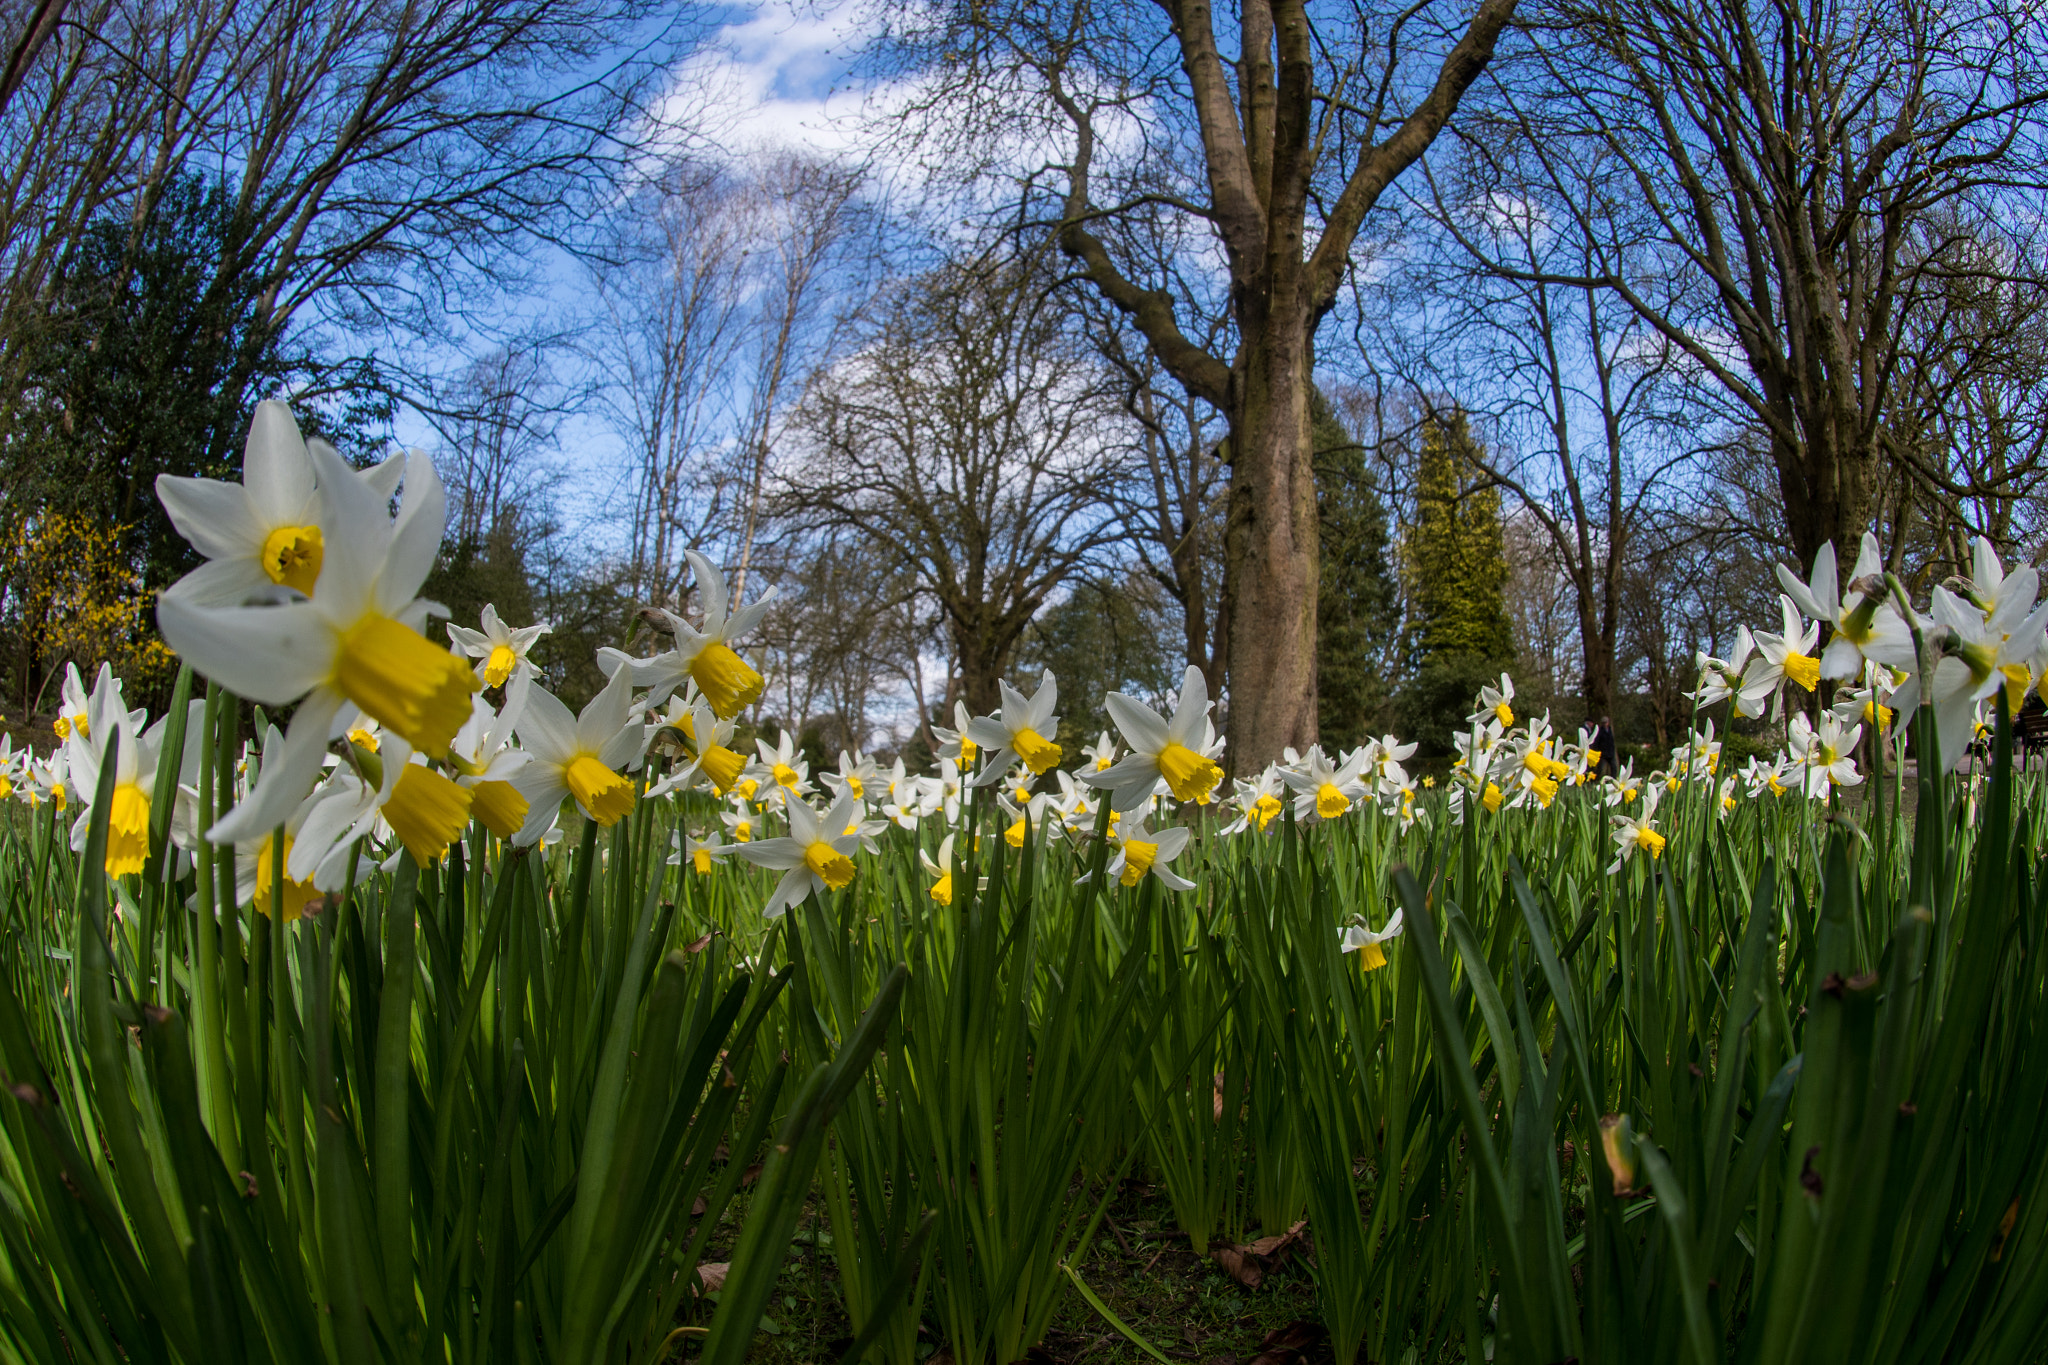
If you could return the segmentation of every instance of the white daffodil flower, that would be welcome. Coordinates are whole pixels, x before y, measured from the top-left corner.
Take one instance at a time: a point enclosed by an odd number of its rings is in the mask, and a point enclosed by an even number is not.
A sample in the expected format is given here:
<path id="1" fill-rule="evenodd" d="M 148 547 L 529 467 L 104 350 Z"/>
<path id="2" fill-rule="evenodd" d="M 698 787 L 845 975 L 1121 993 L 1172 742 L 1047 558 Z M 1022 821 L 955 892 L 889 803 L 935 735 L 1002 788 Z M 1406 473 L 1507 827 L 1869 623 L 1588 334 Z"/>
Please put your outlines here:
<path id="1" fill-rule="evenodd" d="M 1104 730 L 1093 744 L 1081 746 L 1082 755 L 1088 760 L 1092 770 L 1098 772 L 1107 770 L 1117 760 L 1119 745 L 1111 732 Z"/>
<path id="2" fill-rule="evenodd" d="M 703 624 L 694 628 L 674 612 L 662 610 L 674 633 L 676 647 L 645 659 L 636 659 L 612 648 L 598 650 L 600 667 L 609 675 L 628 667 L 635 685 L 649 689 L 648 705 L 657 705 L 692 680 L 720 719 L 731 719 L 761 697 L 766 680 L 740 657 L 731 645 L 754 629 L 772 602 L 773 590 L 748 607 L 729 612 L 729 597 L 722 572 L 700 553 L 686 549 L 685 556 L 695 573 L 702 599 Z"/>
<path id="3" fill-rule="evenodd" d="M 1361 970 L 1371 971 L 1386 967 L 1388 960 L 1383 945 L 1403 932 L 1404 924 L 1404 911 L 1397 908 L 1387 922 L 1385 928 L 1376 932 L 1363 924 L 1347 925 L 1340 933 L 1339 951 L 1344 953 L 1359 952 Z"/>
<path id="4" fill-rule="evenodd" d="M 505 687 L 506 710 L 516 719 L 536 671 L 528 654 L 538 639 L 551 632 L 551 626 L 539 625 L 513 629 L 505 625 L 492 604 L 486 604 L 481 611 L 481 630 L 473 630 L 448 622 L 445 629 L 458 652 L 476 660 L 475 669 L 478 678 L 484 687 Z"/>
<path id="5" fill-rule="evenodd" d="M 1739 694 L 1746 714 L 1761 715 L 1767 700 L 1775 710 L 1781 705 L 1783 690 L 1788 681 L 1811 693 L 1821 679 L 1821 662 L 1813 654 L 1818 638 L 1818 626 L 1805 623 L 1791 597 L 1780 594 L 1782 632 L 1758 632 L 1755 637 L 1758 653 L 1746 666 Z"/>
<path id="6" fill-rule="evenodd" d="M 1369 793 L 1360 779 L 1364 754 L 1355 754 L 1340 766 L 1332 765 L 1318 744 L 1311 747 L 1299 766 L 1283 766 L 1278 775 L 1295 794 L 1295 816 L 1299 822 L 1335 819 L 1349 811 L 1354 803 L 1366 799 Z"/>
<path id="7" fill-rule="evenodd" d="M 1804 714 L 1796 715 L 1788 728 L 1787 747 L 1803 767 L 1805 792 L 1810 799 L 1826 798 L 1834 788 L 1859 785 L 1864 779 L 1855 766 L 1853 752 L 1862 735 L 1861 724 L 1850 725 L 1845 731 L 1843 721 L 1831 712 L 1823 712 L 1818 726 L 1813 725 Z"/>
<path id="8" fill-rule="evenodd" d="M 697 835 L 678 829 L 671 834 L 672 852 L 666 861 L 671 865 L 690 865 L 697 875 L 708 875 L 716 861 L 732 850 L 734 846 L 724 844 L 715 829 L 701 840 Z"/>
<path id="9" fill-rule="evenodd" d="M 2043 654 L 2043 627 L 2048 624 L 2048 605 L 2034 611 L 2031 597 L 2017 590 L 1995 593 L 1996 611 L 1987 618 L 1976 604 L 1938 586 L 1932 590 L 1930 615 L 1942 653 L 1934 665 L 1931 687 L 1925 678 L 1911 677 L 1895 693 L 1895 705 L 1909 713 L 1925 695 L 1934 707 L 1941 766 L 1951 767 L 1961 762 L 1974 731 L 1977 703 L 2003 689 L 2014 712 L 2035 680 L 2031 660 Z M 2022 572 L 2031 580 L 2033 570 L 2024 570 L 2002 580 L 2001 588 L 2023 587 Z"/>
<path id="10" fill-rule="evenodd" d="M 1700 680 L 1697 689 L 1691 696 L 1702 708 L 1733 698 L 1735 715 L 1754 716 L 1756 712 L 1746 710 L 1741 694 L 1744 673 L 1756 652 L 1755 640 L 1747 625 L 1738 625 L 1734 648 L 1725 660 L 1701 652 L 1695 655 Z"/>
<path id="11" fill-rule="evenodd" d="M 881 780 L 878 766 L 873 759 L 863 754 L 841 751 L 838 760 L 837 774 L 821 774 L 821 780 L 838 795 L 850 795 L 859 800 L 870 800 L 870 790 L 880 784 Z"/>
<path id="12" fill-rule="evenodd" d="M 929 899 L 942 906 L 951 906 L 953 898 L 952 863 L 954 835 L 949 833 L 940 841 L 936 858 L 919 849 L 919 858 L 928 875 L 935 880 L 928 890 Z"/>
<path id="13" fill-rule="evenodd" d="M 762 816 L 752 808 L 744 798 L 735 798 L 733 808 L 720 813 L 720 819 L 736 843 L 749 843 L 761 830 Z"/>
<path id="14" fill-rule="evenodd" d="M 329 789 L 322 786 L 309 795 L 283 823 L 283 855 L 285 866 L 281 897 L 276 894 L 277 831 L 266 831 L 261 840 L 235 846 L 235 891 L 237 903 L 250 906 L 268 917 L 282 900 L 282 922 L 291 923 L 302 917 L 307 906 L 319 900 L 324 893 L 316 883 L 312 870 L 295 880 L 290 869 L 306 820 L 330 795 Z M 272 724 L 264 736 L 263 751 L 281 755 L 285 739 Z M 336 885 L 346 885 L 346 861 L 340 861 L 338 877 L 330 877 Z M 344 860 L 348 850 L 345 844 L 339 851 Z"/>
<path id="15" fill-rule="evenodd" d="M 794 737 L 786 728 L 779 735 L 775 746 L 771 748 L 765 739 L 756 739 L 759 761 L 747 768 L 747 775 L 757 781 L 765 790 L 762 794 L 762 801 L 780 803 L 793 799 L 800 800 L 806 798 L 810 792 L 808 764 L 797 756 Z"/>
<path id="16" fill-rule="evenodd" d="M 82 852 L 86 844 L 95 800 L 110 740 L 114 745 L 115 784 L 109 798 L 105 868 L 108 877 L 141 873 L 147 861 L 151 807 L 167 716 L 139 735 L 117 693 L 110 693 L 90 718 L 95 737 L 71 752 L 67 766 L 69 779 L 78 797 L 78 813 L 71 832 L 71 849 Z"/>
<path id="17" fill-rule="evenodd" d="M 954 711 L 956 730 L 934 725 L 929 727 L 938 744 L 936 752 L 941 759 L 953 760 L 961 772 L 972 772 L 979 749 L 969 734 L 971 720 L 964 700 L 956 701 Z"/>
<path id="18" fill-rule="evenodd" d="M 1515 695 L 1512 678 L 1504 671 L 1500 676 L 1500 687 L 1482 686 L 1479 698 L 1479 706 L 1469 719 L 1480 722 L 1490 714 L 1498 723 L 1502 731 L 1512 729 L 1516 723 L 1511 704 Z"/>
<path id="19" fill-rule="evenodd" d="M 1118 837 L 1117 850 L 1105 869 L 1106 874 L 1126 887 L 1136 887 L 1149 873 L 1171 891 L 1193 890 L 1195 883 L 1174 873 L 1167 865 L 1184 850 L 1191 835 L 1187 827 L 1175 826 L 1152 832 L 1140 818 Z"/>
<path id="20" fill-rule="evenodd" d="M 1104 703 L 1132 752 L 1105 770 L 1083 772 L 1081 781 L 1110 790 L 1113 809 L 1124 815 L 1137 809 L 1152 797 L 1162 779 L 1176 800 L 1206 803 L 1224 775 L 1207 751 L 1213 742 L 1206 682 L 1198 667 L 1187 667 L 1172 719 L 1164 719 L 1135 699 L 1119 692 L 1109 692 Z"/>
<path id="21" fill-rule="evenodd" d="M 350 478 L 363 481 L 383 499 L 389 499 L 407 465 L 398 456 L 367 472 L 354 471 L 322 441 L 305 442 L 287 404 L 267 399 L 256 408 L 245 446 L 242 483 L 161 474 L 156 481 L 157 495 L 174 527 L 207 561 L 166 590 L 202 606 L 239 606 L 283 588 L 308 598 L 314 595 L 334 528 L 324 526 L 317 485 L 324 472 L 316 467 L 310 451 L 323 449 Z"/>
<path id="22" fill-rule="evenodd" d="M 1416 742 L 1402 743 L 1393 735 L 1385 735 L 1369 743 L 1372 752 L 1371 763 L 1379 779 L 1406 782 L 1407 774 L 1403 765 L 1414 755 L 1418 746 Z"/>
<path id="23" fill-rule="evenodd" d="M 932 813 L 943 813 L 944 821 L 947 825 L 957 825 L 960 817 L 960 809 L 965 787 L 961 765 L 953 758 L 941 758 L 936 774 L 924 780 L 925 784 L 924 800 Z"/>
<path id="24" fill-rule="evenodd" d="M 339 770 L 324 789 L 326 796 L 306 816 L 286 856 L 286 876 L 293 881 L 309 880 L 322 890 L 338 890 L 347 866 L 345 850 L 362 838 L 390 838 L 421 867 L 440 861 L 469 823 L 475 792 L 434 770 L 399 736 L 388 736 L 378 754 L 356 753 L 362 776 Z"/>
<path id="25" fill-rule="evenodd" d="M 1888 590 L 1882 581 L 1883 565 L 1875 535 L 1865 531 L 1849 584 L 1838 588 L 1836 555 L 1832 540 L 1818 550 L 1809 579 L 1804 581 L 1781 563 L 1774 568 L 1786 596 L 1812 621 L 1828 623 L 1833 633 L 1820 658 L 1821 676 L 1832 679 L 1853 678 L 1862 671 L 1866 657 L 1903 665 L 1911 664 L 1913 648 L 1910 628 L 1888 601 Z"/>
<path id="26" fill-rule="evenodd" d="M 634 780 L 620 774 L 638 766 L 648 736 L 632 702 L 630 676 L 621 669 L 576 717 L 547 690 L 535 685 L 517 729 L 520 744 L 533 758 L 511 781 L 530 804 L 525 823 L 511 841 L 520 847 L 535 843 L 554 825 L 565 797 L 573 796 L 585 815 L 601 827 L 610 827 L 630 811 L 636 796 Z"/>
<path id="27" fill-rule="evenodd" d="M 1612 817 L 1614 838 L 1618 855 L 1608 868 L 1608 875 L 1614 875 L 1638 852 L 1646 852 L 1653 862 L 1659 858 L 1666 845 L 1666 838 L 1654 828 L 1652 822 L 1658 804 L 1659 788 L 1653 788 L 1642 812 L 1635 816 L 1618 814 Z"/>
<path id="28" fill-rule="evenodd" d="M 1266 833 L 1273 819 L 1284 809 L 1285 786 L 1278 766 L 1268 765 L 1255 782 L 1237 781 L 1232 804 L 1238 813 L 1237 818 L 1222 828 L 1220 833 L 1227 836 L 1243 833 L 1249 828 Z"/>
<path id="29" fill-rule="evenodd" d="M 1058 766 L 1062 755 L 1060 746 L 1046 737 L 1057 731 L 1057 685 L 1052 671 L 1046 670 L 1034 695 L 1028 700 L 1007 682 L 999 682 L 1001 705 L 997 716 L 970 719 L 965 734 L 990 755 L 982 770 L 970 785 L 981 786 L 998 780 L 1013 758 L 1021 760 L 1038 776 Z"/>
<path id="30" fill-rule="evenodd" d="M 687 787 L 699 777 L 709 784 L 715 796 L 722 797 L 739 786 L 748 767 L 745 757 L 730 747 L 736 722 L 717 718 L 701 695 L 691 688 L 683 695 L 669 697 L 665 710 L 656 716 L 650 734 L 668 731 L 679 737 L 690 761 L 647 792 L 651 800 Z"/>
<path id="31" fill-rule="evenodd" d="M 1088 798 L 1088 789 L 1069 772 L 1063 769 L 1055 772 L 1060 789 L 1059 796 L 1052 804 L 1059 816 L 1062 828 L 1070 835 L 1082 835 L 1092 830 L 1096 807 Z"/>
<path id="32" fill-rule="evenodd" d="M 532 759 L 527 751 L 512 746 L 510 740 L 518 718 L 508 697 L 506 707 L 495 711 L 481 696 L 472 698 L 472 714 L 451 743 L 448 759 L 459 775 L 454 780 L 472 792 L 471 816 L 498 837 L 510 840 L 523 826 L 531 804 L 513 781 Z"/>
<path id="33" fill-rule="evenodd" d="M 853 880 L 856 869 L 851 857 L 860 847 L 861 802 L 845 795 L 821 815 L 800 799 L 788 801 L 785 808 L 790 824 L 790 835 L 746 843 L 736 849 L 741 858 L 766 868 L 783 870 L 784 875 L 760 913 L 772 921 L 809 895 L 846 887 Z"/>
<path id="34" fill-rule="evenodd" d="M 170 592 L 158 599 L 158 621 L 166 641 L 198 671 L 241 697 L 269 706 L 296 705 L 280 760 L 264 767 L 259 787 L 206 834 L 215 843 L 254 839 L 289 815 L 317 779 L 334 721 L 349 702 L 424 753 L 440 758 L 469 714 L 477 679 L 462 659 L 429 643 L 420 631 L 433 605 L 416 595 L 439 553 L 445 518 L 445 493 L 431 463 L 423 454 L 408 460 L 404 503 L 395 522 L 388 513 L 386 499 L 328 448 L 311 448 L 326 538 L 318 594 L 310 600 L 263 606 L 208 606 Z"/>

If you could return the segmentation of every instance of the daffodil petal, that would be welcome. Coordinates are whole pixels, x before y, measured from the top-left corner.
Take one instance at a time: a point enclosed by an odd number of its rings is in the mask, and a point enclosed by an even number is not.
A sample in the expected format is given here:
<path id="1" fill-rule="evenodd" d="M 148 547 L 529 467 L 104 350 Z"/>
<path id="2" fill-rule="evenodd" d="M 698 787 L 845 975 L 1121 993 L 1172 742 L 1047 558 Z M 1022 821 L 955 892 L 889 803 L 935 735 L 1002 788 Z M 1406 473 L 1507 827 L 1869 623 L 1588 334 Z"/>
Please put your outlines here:
<path id="1" fill-rule="evenodd" d="M 310 602 L 260 607 L 203 607 L 177 596 L 160 596 L 156 615 L 166 642 L 198 672 L 245 699 L 271 706 L 292 703 L 333 674 L 337 645 L 335 634 L 325 617 Z"/>

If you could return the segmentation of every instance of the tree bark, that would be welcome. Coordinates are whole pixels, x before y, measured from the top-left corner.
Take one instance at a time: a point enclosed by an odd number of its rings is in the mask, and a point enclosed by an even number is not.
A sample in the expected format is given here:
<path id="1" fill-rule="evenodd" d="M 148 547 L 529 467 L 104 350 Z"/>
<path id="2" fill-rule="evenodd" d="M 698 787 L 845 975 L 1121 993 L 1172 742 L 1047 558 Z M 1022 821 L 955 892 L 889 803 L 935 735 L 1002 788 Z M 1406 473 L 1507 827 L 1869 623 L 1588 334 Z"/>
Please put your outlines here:
<path id="1" fill-rule="evenodd" d="M 1278 307 L 1261 334 L 1249 337 L 1240 354 L 1230 407 L 1233 512 L 1241 523 L 1228 541 L 1233 597 L 1228 636 L 1234 686 L 1227 724 L 1230 751 L 1263 764 L 1290 747 L 1304 749 L 1317 740 L 1316 672 L 1317 606 L 1320 574 L 1319 525 L 1310 428 L 1311 342 L 1298 306 Z"/>

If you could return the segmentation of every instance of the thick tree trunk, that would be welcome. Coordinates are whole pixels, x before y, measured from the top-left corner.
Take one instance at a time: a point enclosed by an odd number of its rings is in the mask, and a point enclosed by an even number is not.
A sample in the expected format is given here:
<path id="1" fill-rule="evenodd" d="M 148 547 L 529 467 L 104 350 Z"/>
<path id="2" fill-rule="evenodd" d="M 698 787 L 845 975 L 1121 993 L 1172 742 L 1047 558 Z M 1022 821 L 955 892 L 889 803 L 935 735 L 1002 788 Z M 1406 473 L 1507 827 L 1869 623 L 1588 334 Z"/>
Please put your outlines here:
<path id="1" fill-rule="evenodd" d="M 1234 772 L 1246 776 L 1281 758 L 1285 747 L 1303 749 L 1316 741 L 1316 613 L 1320 571 L 1317 502 L 1311 456 L 1310 399 L 1313 358 L 1308 326 L 1297 310 L 1275 307 L 1256 333 L 1249 329 L 1234 377 L 1231 409 L 1232 475 L 1230 678 L 1227 751 Z"/>

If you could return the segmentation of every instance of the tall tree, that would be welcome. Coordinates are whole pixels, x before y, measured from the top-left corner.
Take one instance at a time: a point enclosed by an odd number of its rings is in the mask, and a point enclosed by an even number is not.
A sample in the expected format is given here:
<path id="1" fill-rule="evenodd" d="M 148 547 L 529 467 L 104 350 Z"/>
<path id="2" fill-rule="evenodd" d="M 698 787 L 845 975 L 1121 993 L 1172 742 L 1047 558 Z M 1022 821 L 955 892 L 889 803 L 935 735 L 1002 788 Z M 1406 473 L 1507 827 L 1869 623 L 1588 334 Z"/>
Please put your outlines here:
<path id="1" fill-rule="evenodd" d="M 2038 8 L 2021 0 L 1970 0 L 1957 4 L 1777 3 L 1761 0 L 1556 0 L 1533 16 L 1527 55 L 1497 69 L 1501 137 L 1519 135 L 1567 181 L 1595 149 L 1624 171 L 1610 206 L 1633 214 L 1640 228 L 1586 269 L 1544 275 L 1613 291 L 1677 350 L 1734 422 L 1759 432 L 1775 474 L 1787 538 L 1803 560 L 1828 541 L 1851 542 L 1870 526 L 1879 479 L 1888 462 L 1908 458 L 1893 417 L 1895 397 L 1923 363 L 1911 325 L 1952 277 L 1975 276 L 2017 292 L 2043 288 L 2038 201 L 2048 182 L 2048 35 Z M 1943 367 L 2003 364 L 2002 345 L 1943 357 Z M 1654 252 L 1628 249 L 1639 236 L 1655 240 Z"/>
<path id="2" fill-rule="evenodd" d="M 1158 0 L 1157 7 L 1005 3 L 949 7 L 907 45 L 929 72 L 931 131 L 957 144 L 962 129 L 989 131 L 991 156 L 1051 142 L 1060 149 L 1044 166 L 1026 170 L 1027 216 L 1053 224 L 1062 249 L 1093 288 L 1128 315 L 1176 382 L 1227 416 L 1233 488 L 1227 547 L 1233 674 L 1227 721 L 1233 762 L 1253 768 L 1314 737 L 1319 541 L 1310 416 L 1315 333 L 1338 299 L 1367 217 L 1392 182 L 1427 150 L 1487 63 L 1516 0 L 1484 0 L 1464 23 L 1438 3 L 1325 12 L 1298 0 L 1244 0 L 1232 21 L 1202 0 Z M 1126 246 L 1124 223 L 1161 214 L 1185 215 L 1208 230 L 1174 271 L 1148 272 Z M 1211 338 L 1184 325 L 1210 299 L 1229 316 L 1229 334 Z M 1207 278 L 1193 260 L 1217 259 Z"/>
<path id="3" fill-rule="evenodd" d="M 1698 413 L 1674 410 L 1676 348 L 1613 292 L 1553 277 L 1592 274 L 1605 261 L 1635 261 L 1644 254 L 1638 212 L 1625 208 L 1626 170 L 1597 144 L 1582 144 L 1583 156 L 1565 167 L 1534 152 L 1525 138 L 1496 128 L 1459 128 L 1448 173 L 1430 173 L 1433 218 L 1444 225 L 1400 282 L 1433 300 L 1427 309 L 1401 309 L 1416 335 L 1408 347 L 1419 389 L 1456 392 L 1470 410 L 1485 410 L 1499 438 L 1489 451 L 1490 470 L 1542 546 L 1524 545 L 1554 563 L 1569 592 L 1579 658 L 1579 691 L 1586 713 L 1596 717 L 1613 711 L 1625 572 L 1642 550 L 1638 543 L 1692 457 Z"/>
<path id="4" fill-rule="evenodd" d="M 1060 588 L 1078 579 L 1124 531 L 1110 511 L 1109 491 L 1123 477 L 1130 443 L 1098 358 L 1067 326 L 1044 254 L 1002 252 L 952 262 L 895 287 L 857 352 L 816 379 L 790 457 L 775 474 L 770 505 L 791 524 L 863 536 L 937 604 L 956 660 L 958 688 L 974 709 L 990 710 L 1027 625 Z"/>
<path id="5" fill-rule="evenodd" d="M 1423 422 L 1411 521 L 1405 529 L 1402 556 L 1409 602 L 1409 646 L 1413 673 L 1403 698 L 1402 716 L 1409 732 L 1435 752 L 1444 751 L 1479 685 L 1512 661 L 1515 643 L 1505 598 L 1508 571 L 1499 490 L 1484 468 L 1484 454 L 1471 435 L 1464 413 L 1433 414 Z"/>
<path id="6" fill-rule="evenodd" d="M 1365 446 L 1339 420 L 1319 391 L 1314 398 L 1315 465 L 1318 490 L 1320 559 L 1316 675 L 1319 734 L 1326 746 L 1354 747 L 1387 721 L 1392 648 L 1400 622 L 1400 598 L 1389 564 L 1388 512 L 1372 479 Z"/>

